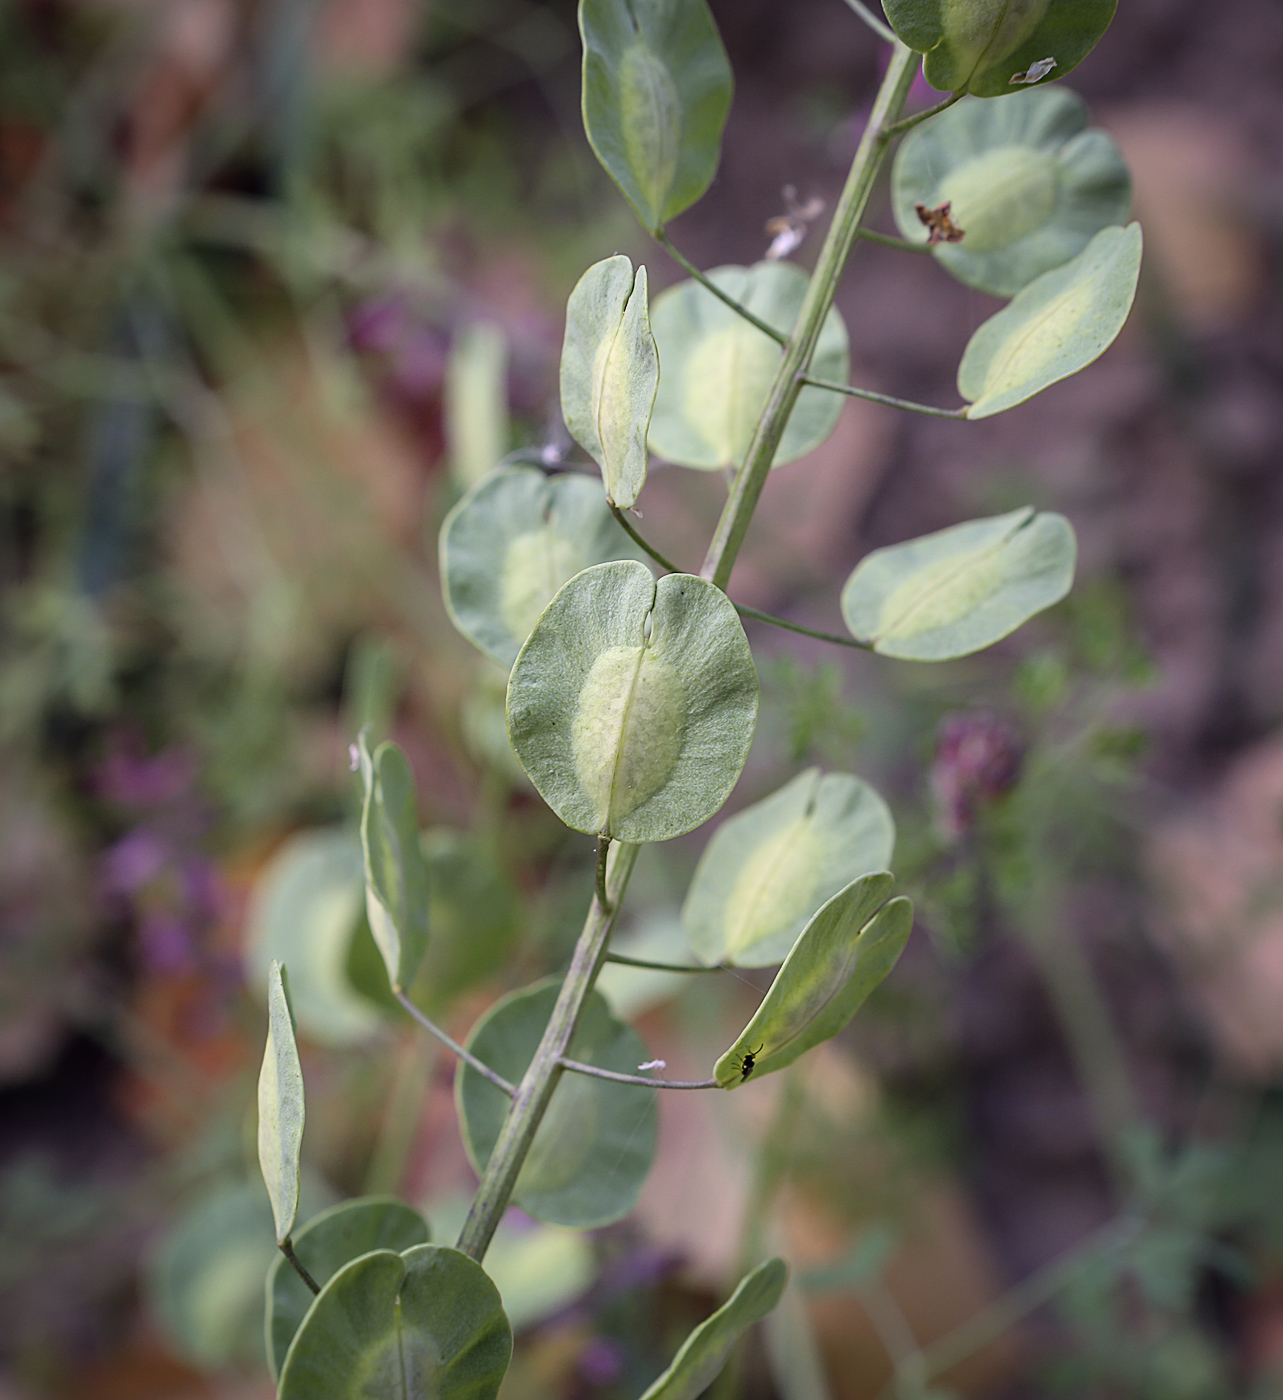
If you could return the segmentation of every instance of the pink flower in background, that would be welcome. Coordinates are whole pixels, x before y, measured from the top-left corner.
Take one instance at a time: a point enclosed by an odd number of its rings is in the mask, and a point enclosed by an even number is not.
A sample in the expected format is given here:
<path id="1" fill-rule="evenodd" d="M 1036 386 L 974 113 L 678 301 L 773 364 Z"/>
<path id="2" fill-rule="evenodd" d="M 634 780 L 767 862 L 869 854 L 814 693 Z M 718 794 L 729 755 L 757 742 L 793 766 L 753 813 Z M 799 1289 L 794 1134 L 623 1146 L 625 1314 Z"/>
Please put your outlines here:
<path id="1" fill-rule="evenodd" d="M 947 840 L 957 841 L 973 827 L 979 808 L 1008 792 L 1018 780 L 1024 752 L 1023 742 L 1013 726 L 989 710 L 946 715 L 937 732 L 935 756 L 930 771 L 930 786 L 936 802 L 938 825 Z"/>

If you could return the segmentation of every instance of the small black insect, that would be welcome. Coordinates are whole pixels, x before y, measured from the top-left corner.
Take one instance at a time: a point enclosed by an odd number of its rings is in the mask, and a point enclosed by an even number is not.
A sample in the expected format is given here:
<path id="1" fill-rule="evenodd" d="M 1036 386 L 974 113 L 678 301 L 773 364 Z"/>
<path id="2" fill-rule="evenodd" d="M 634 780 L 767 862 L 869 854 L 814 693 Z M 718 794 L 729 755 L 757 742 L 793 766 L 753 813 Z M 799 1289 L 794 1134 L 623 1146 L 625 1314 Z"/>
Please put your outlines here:
<path id="1" fill-rule="evenodd" d="M 757 1056 L 765 1046 L 759 1045 L 756 1049 L 746 1052 L 742 1058 L 741 1065 L 741 1082 L 745 1082 L 752 1075 L 755 1065 Z"/>

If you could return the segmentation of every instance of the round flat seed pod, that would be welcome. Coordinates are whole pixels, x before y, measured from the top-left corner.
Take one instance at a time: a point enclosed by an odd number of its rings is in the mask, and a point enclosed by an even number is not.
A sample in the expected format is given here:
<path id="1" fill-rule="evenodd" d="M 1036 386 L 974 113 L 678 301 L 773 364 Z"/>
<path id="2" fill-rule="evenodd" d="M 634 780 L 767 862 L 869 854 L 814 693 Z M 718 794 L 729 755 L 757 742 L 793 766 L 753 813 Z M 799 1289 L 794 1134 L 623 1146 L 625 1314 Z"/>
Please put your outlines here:
<path id="1" fill-rule="evenodd" d="M 582 105 L 585 130 L 592 149 L 648 231 L 653 232 L 697 200 L 706 191 L 717 169 L 722 131 L 731 101 L 734 77 L 706 0 L 637 4 L 630 0 L 580 0 L 579 19 L 583 45 Z"/>
<path id="2" fill-rule="evenodd" d="M 720 808 L 739 777 L 752 740 L 758 707 L 758 687 L 751 652 L 735 609 L 720 589 L 695 576 L 674 573 L 656 581 L 640 562 L 619 561 L 588 568 L 567 583 L 544 611 L 512 668 L 506 702 L 512 748 L 540 794 L 570 828 L 630 843 L 666 840 L 696 827 Z"/>
<path id="3" fill-rule="evenodd" d="M 905 543 L 873 551 L 861 561 L 845 585 L 840 599 L 844 618 L 851 634 L 885 655 L 920 661 L 940 661 L 974 653 L 1010 634 L 1031 617 L 1063 598 L 1072 586 L 1077 549 L 1072 529 L 1065 517 L 1025 508 L 1004 515 L 966 522 Z"/>
<path id="4" fill-rule="evenodd" d="M 1009 95 L 1024 86 L 1063 77 L 1091 51 L 1113 18 L 1117 0 L 882 0 L 888 21 L 906 45 L 924 54 L 924 77 L 935 89 L 949 92 L 968 91 L 982 98 Z"/>
<path id="5" fill-rule="evenodd" d="M 458 1250 L 425 1243 L 403 1251 L 376 1250 L 358 1257 L 333 1276 L 317 1297 L 292 1342 L 280 1373 L 279 1400 L 495 1400 L 512 1354 L 512 1335 L 497 1290 L 480 1265 Z"/>
<path id="6" fill-rule="evenodd" d="M 733 1089 L 753 1078 L 785 1068 L 815 1046 L 839 1033 L 894 965 L 908 939 L 912 925 L 912 906 L 906 898 L 887 899 L 894 881 L 889 873 L 874 873 L 861 877 L 829 900 L 812 917 L 780 969 L 759 1008 L 737 1040 L 717 1061 L 713 1072 L 721 1088 Z"/>
<path id="7" fill-rule="evenodd" d="M 924 244 L 930 239 L 916 206 L 934 210 L 948 204 L 950 221 L 962 235 L 958 242 L 940 241 L 931 246 L 937 261 L 962 282 L 996 296 L 1011 297 L 1036 278 L 1076 257 L 1101 229 L 1125 223 L 1131 205 L 1131 181 L 1125 162 L 1109 134 L 1088 127 L 1085 103 L 1069 89 L 1055 87 L 1017 92 L 1001 103 L 969 98 L 908 134 L 897 153 L 893 171 L 893 206 L 897 224 L 906 240 Z"/>
<path id="8" fill-rule="evenodd" d="M 1123 328 L 1135 297 L 1142 251 L 1141 227 L 1134 222 L 1125 228 L 1111 227 L 1097 233 L 1083 251 L 1066 264 L 1040 276 L 1023 288 L 1006 307 L 980 326 L 970 340 L 958 369 L 958 389 L 970 405 L 966 416 L 972 419 L 987 417 L 1020 404 L 1052 384 L 1088 366 L 1110 346 Z"/>
<path id="9" fill-rule="evenodd" d="M 886 803 L 872 787 L 850 774 L 823 775 L 811 767 L 775 793 L 725 821 L 710 840 L 697 867 L 683 909 L 683 923 L 693 952 L 708 965 L 768 966 L 783 960 L 810 917 L 821 905 L 859 875 L 885 869 L 890 863 L 895 837 L 894 823 Z"/>
<path id="10" fill-rule="evenodd" d="M 651 305 L 651 323 L 662 370 L 650 426 L 649 443 L 654 455 L 684 466 L 712 471 L 741 464 L 783 352 L 778 344 L 693 279 L 666 290 Z M 803 270 L 785 261 L 763 261 L 751 267 L 725 266 L 708 273 L 711 281 L 765 322 L 787 335 L 793 331 L 809 282 Z M 842 408 L 842 396 L 810 386 L 802 389 L 772 464 L 788 463 L 818 447 L 835 427 Z M 846 382 L 849 372 L 848 337 L 839 313 L 831 309 L 824 322 L 811 367 L 814 377 Z"/>
<path id="11" fill-rule="evenodd" d="M 513 467 L 489 475 L 458 502 L 447 516 L 440 531 L 439 560 L 445 604 L 454 624 L 465 637 L 502 666 L 508 669 L 549 600 L 568 579 L 588 566 L 611 559 L 637 559 L 639 551 L 611 515 L 599 481 L 573 472 L 551 477 L 532 467 Z"/>

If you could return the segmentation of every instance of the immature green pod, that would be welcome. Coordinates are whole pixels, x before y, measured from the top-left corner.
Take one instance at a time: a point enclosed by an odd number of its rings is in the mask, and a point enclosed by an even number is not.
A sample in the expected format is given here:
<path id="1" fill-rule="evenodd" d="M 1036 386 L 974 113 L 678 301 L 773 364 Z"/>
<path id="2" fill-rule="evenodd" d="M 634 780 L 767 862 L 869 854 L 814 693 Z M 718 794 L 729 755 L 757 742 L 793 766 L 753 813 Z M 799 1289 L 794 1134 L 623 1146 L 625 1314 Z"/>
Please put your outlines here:
<path id="1" fill-rule="evenodd" d="M 585 131 L 596 156 L 629 202 L 645 228 L 653 232 L 699 199 L 709 186 L 717 168 L 722 133 L 732 97 L 732 72 L 706 0 L 580 0 L 579 21 L 584 50 L 582 104 Z"/>
<path id="2" fill-rule="evenodd" d="M 731 1090 L 751 1079 L 783 1069 L 814 1047 L 839 1033 L 895 964 L 909 936 L 912 924 L 912 905 L 904 896 L 887 900 L 894 882 L 890 873 L 876 872 L 860 877 L 825 903 L 811 918 L 780 969 L 759 1008 L 735 1042 L 715 1063 L 714 1074 L 719 1086 Z"/>
<path id="3" fill-rule="evenodd" d="M 761 1264 L 743 1279 L 726 1303 L 691 1332 L 669 1367 L 644 1393 L 641 1400 L 697 1400 L 722 1370 L 733 1347 L 742 1332 L 763 1318 L 777 1306 L 788 1279 L 788 1268 L 782 1259 L 773 1258 Z"/>
<path id="4" fill-rule="evenodd" d="M 1026 507 L 1003 515 L 962 523 L 910 541 L 870 552 L 857 566 L 842 590 L 841 607 L 849 631 L 881 654 L 915 661 L 941 661 L 968 655 L 992 645 L 1065 596 L 1072 585 L 1077 551 L 1072 528 L 1063 516 Z"/>
<path id="5" fill-rule="evenodd" d="M 1130 313 L 1138 285 L 1143 241 L 1139 224 L 1101 229 L 1074 259 L 1032 280 L 1002 309 L 977 329 L 964 352 L 958 371 L 958 393 L 971 404 L 966 413 L 970 419 L 987 417 L 1015 406 L 1095 361 L 1117 338 Z"/>
<path id="6" fill-rule="evenodd" d="M 397 745 L 387 740 L 370 753 L 363 734 L 358 741 L 359 761 L 365 792 L 361 823 L 361 837 L 366 879 L 366 904 L 371 932 L 385 962 L 389 983 L 395 992 L 409 987 L 428 946 L 429 876 L 420 843 L 414 782 L 407 758 Z"/>
<path id="7" fill-rule="evenodd" d="M 561 588 L 541 616 L 512 668 L 507 700 L 509 734 L 515 754 L 543 798 L 570 828 L 632 844 L 666 840 L 691 830 L 712 816 L 728 797 L 744 765 L 757 720 L 758 688 L 751 652 L 734 607 L 722 591 L 698 577 L 673 573 L 656 581 L 644 565 L 624 559 L 584 569 Z"/>
<path id="8" fill-rule="evenodd" d="M 850 774 L 824 774 L 811 767 L 773 794 L 724 822 L 706 846 L 687 894 L 681 918 L 693 952 L 705 964 L 727 963 L 740 966 L 766 966 L 781 962 L 818 908 L 858 876 L 888 867 L 894 847 L 894 822 L 885 802 L 870 786 Z"/>
<path id="9" fill-rule="evenodd" d="M 569 431 L 600 466 L 608 499 L 622 508 L 631 508 L 645 483 L 647 468 L 646 436 L 659 381 L 659 361 L 649 322 L 647 273 L 643 265 L 634 270 L 628 257 L 619 254 L 592 265 L 579 281 L 569 299 L 560 374 L 562 411 Z"/>
<path id="10" fill-rule="evenodd" d="M 558 1082 L 517 1179 L 512 1200 L 528 1214 L 545 1223 L 590 1230 L 617 1221 L 633 1209 L 655 1155 L 659 1120 L 652 1091 L 570 1072 Z M 515 1083 L 520 1081 L 537 1051 L 557 999 L 560 983 L 552 978 L 511 993 L 495 1003 L 473 1029 L 467 1047 L 479 1059 Z M 586 1001 L 568 1052 L 570 1057 L 616 1073 L 632 1073 L 647 1057 L 647 1047 L 635 1031 L 615 1018 L 603 997 L 594 991 Z M 461 1063 L 455 1081 L 456 1101 L 465 1147 L 479 1174 L 489 1160 L 510 1107 L 510 1099 L 466 1063 Z"/>
<path id="11" fill-rule="evenodd" d="M 937 261 L 960 281 L 996 296 L 1012 297 L 1039 276 L 1071 261 L 1104 228 L 1125 224 L 1131 204 L 1131 180 L 1117 145 L 1104 130 L 1088 128 L 1086 103 L 1066 86 L 1019 93 L 1001 104 L 968 98 L 911 132 L 897 151 L 893 173 L 893 206 L 897 224 L 906 240 L 926 245 L 929 237 L 918 209 L 937 210 L 947 203 L 952 223 L 964 233 L 960 241 L 938 240 L 929 246 Z"/>
<path id="12" fill-rule="evenodd" d="M 410 1207 L 389 1197 L 363 1197 L 343 1202 L 312 1217 L 293 1237 L 295 1256 L 321 1288 L 350 1261 L 374 1250 L 402 1251 L 429 1241 L 429 1229 L 421 1216 Z M 278 1251 L 266 1277 L 266 1339 L 268 1365 L 274 1379 L 278 1379 L 291 1343 L 313 1303 L 313 1296 L 294 1267 Z"/>
<path id="13" fill-rule="evenodd" d="M 258 1087 L 258 1144 L 260 1165 L 274 1215 L 277 1243 L 288 1240 L 298 1211 L 300 1152 L 305 1113 L 303 1081 L 289 1002 L 284 968 L 274 960 L 269 971 L 268 994 L 268 1035 Z"/>
<path id="14" fill-rule="evenodd" d="M 380 1247 L 356 1257 L 334 1274 L 310 1307 L 287 1352 L 279 1377 L 279 1400 L 492 1400 L 497 1394 L 512 1354 L 512 1333 L 497 1290 L 478 1263 L 457 1250 L 435 1244 L 421 1244 L 400 1251 Z"/>
<path id="15" fill-rule="evenodd" d="M 981 97 L 998 96 L 1064 76 L 1092 50 L 1113 18 L 1117 0 L 882 0 L 888 21 L 905 44 L 925 55 L 924 76 L 933 87 L 946 92 L 969 92 Z"/>

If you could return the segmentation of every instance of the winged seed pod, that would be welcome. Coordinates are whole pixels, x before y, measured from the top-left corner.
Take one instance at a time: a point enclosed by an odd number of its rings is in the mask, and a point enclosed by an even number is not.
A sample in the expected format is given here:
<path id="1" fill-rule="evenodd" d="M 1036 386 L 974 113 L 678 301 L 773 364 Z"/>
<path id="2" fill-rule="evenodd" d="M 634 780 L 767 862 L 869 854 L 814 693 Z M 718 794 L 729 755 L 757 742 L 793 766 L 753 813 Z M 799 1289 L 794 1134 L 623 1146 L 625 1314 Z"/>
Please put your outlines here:
<path id="1" fill-rule="evenodd" d="M 300 1153 L 304 1121 L 304 1089 L 284 968 L 274 960 L 268 972 L 268 1034 L 258 1088 L 258 1148 L 261 1169 L 273 1210 L 278 1245 L 289 1238 L 298 1212 Z"/>
<path id="2" fill-rule="evenodd" d="M 969 92 L 980 97 L 993 97 L 1021 91 L 1023 87 L 1063 77 L 1091 51 L 1113 18 L 1117 0 L 883 0 L 886 17 L 905 45 L 925 55 L 923 73 L 930 85 L 945 92 Z"/>
<path id="3" fill-rule="evenodd" d="M 649 319 L 646 267 L 633 268 L 628 257 L 617 255 L 594 264 L 579 281 L 569 298 L 560 373 L 561 406 L 568 430 L 600 466 L 608 499 L 625 510 L 633 505 L 644 484 L 647 471 L 647 434 L 659 380 L 659 361 Z"/>

